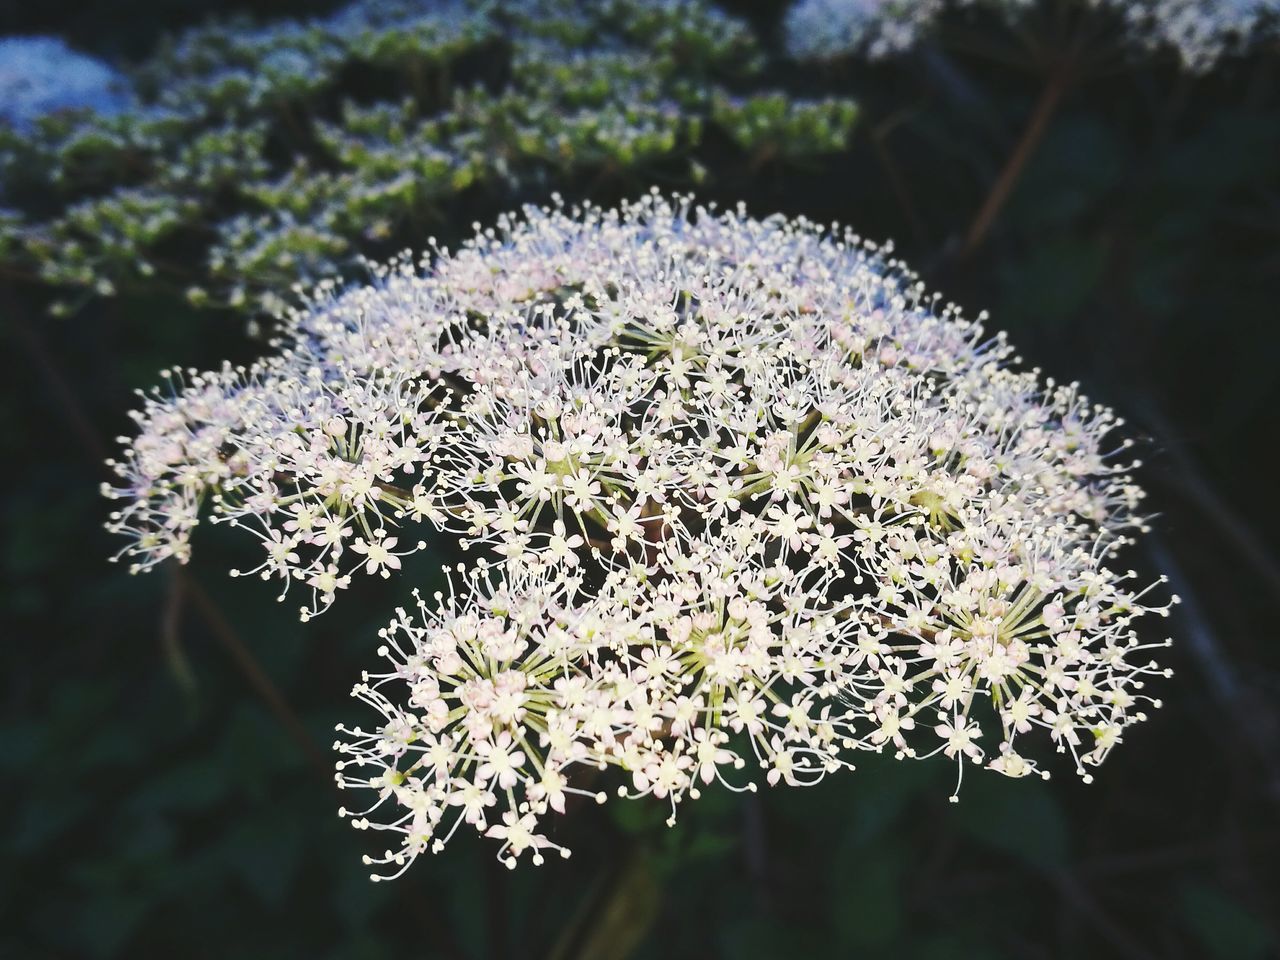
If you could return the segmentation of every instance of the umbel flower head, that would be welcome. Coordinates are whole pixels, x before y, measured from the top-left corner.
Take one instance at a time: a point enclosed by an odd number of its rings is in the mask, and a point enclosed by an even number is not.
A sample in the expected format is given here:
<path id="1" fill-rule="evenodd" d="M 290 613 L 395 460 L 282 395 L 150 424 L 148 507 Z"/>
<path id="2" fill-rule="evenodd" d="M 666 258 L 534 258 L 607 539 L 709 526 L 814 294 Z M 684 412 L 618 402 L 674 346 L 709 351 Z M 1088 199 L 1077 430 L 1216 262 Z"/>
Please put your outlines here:
<path id="1" fill-rule="evenodd" d="M 387 671 L 364 677 L 353 693 L 381 714 L 374 730 L 340 726 L 338 786 L 375 791 L 372 808 L 350 813 L 357 828 L 394 832 L 398 843 L 372 862 L 404 868 L 423 850 L 439 850 L 463 822 L 500 841 L 503 861 L 512 866 L 526 849 L 538 863 L 546 848 L 569 852 L 538 829 L 545 813 L 565 813 L 567 798 L 577 793 L 604 803 L 608 793 L 583 789 L 611 766 L 624 772 L 621 797 L 655 796 L 675 806 L 716 780 L 734 790 L 756 788 L 736 775 L 749 761 L 765 769 L 767 782 L 812 783 L 850 763 L 843 755 L 852 744 L 852 714 L 838 699 L 851 647 L 839 642 L 853 621 L 840 622 L 827 587 L 838 574 L 821 565 L 789 566 L 745 550 L 753 537 L 733 529 L 727 535 L 683 549 L 675 540 L 662 544 L 655 568 L 670 572 L 656 579 L 644 564 L 614 569 L 596 591 L 584 591 L 580 572 L 567 574 L 554 564 L 474 571 L 452 596 L 420 601 L 416 621 L 402 611 L 383 634 Z M 378 822 L 370 816 L 386 807 L 391 814 Z"/>
<path id="2" fill-rule="evenodd" d="M 454 251 L 373 267 L 373 283 L 344 291 L 325 285 L 289 317 L 277 354 L 249 368 L 179 374 L 138 413 L 140 432 L 117 463 L 113 523 L 136 570 L 186 556 L 202 516 L 246 530 L 258 546 L 247 572 L 304 593 L 303 617 L 324 611 L 358 576 L 391 576 L 428 528 L 454 534 L 475 557 L 439 596 L 384 630 L 383 667 L 356 686 L 376 725 L 339 728 L 340 787 L 372 793 L 354 823 L 396 835 L 377 863 L 396 871 L 467 824 L 500 842 L 504 860 L 561 847 L 547 819 L 579 794 L 659 797 L 675 808 L 706 785 L 807 784 L 852 764 L 859 749 L 888 750 L 902 758 L 943 754 L 1017 777 L 1041 769 L 1043 746 L 1056 747 L 1085 777 L 1150 705 L 1145 678 L 1160 671 L 1132 622 L 1159 607 L 1114 558 L 1143 523 L 1115 415 L 1068 387 L 1019 369 L 1006 341 L 932 298 L 891 253 L 847 231 L 776 216 L 761 220 L 654 194 L 615 210 L 527 208 Z"/>

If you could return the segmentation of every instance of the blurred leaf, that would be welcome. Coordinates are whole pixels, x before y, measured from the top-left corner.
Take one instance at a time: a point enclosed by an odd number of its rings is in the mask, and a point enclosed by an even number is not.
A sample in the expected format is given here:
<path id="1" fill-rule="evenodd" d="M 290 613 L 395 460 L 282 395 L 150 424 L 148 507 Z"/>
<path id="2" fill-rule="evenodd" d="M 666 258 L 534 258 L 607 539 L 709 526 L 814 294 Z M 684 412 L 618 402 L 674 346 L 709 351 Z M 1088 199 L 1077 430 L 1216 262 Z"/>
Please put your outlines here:
<path id="1" fill-rule="evenodd" d="M 825 937 L 823 927 L 815 922 L 793 923 L 774 914 L 764 914 L 757 910 L 739 910 L 733 915 L 732 922 L 725 923 L 717 933 L 722 949 L 720 955 L 735 960 L 776 960 L 788 957 L 806 958 L 835 955 L 829 938 Z M 654 955 L 662 958 L 672 954 L 659 952 Z"/>
<path id="2" fill-rule="evenodd" d="M 1210 955 L 1221 960 L 1250 960 L 1274 955 L 1277 944 L 1273 931 L 1259 918 L 1219 890 L 1200 883 L 1189 883 L 1182 889 L 1180 898 L 1184 916 Z"/>
<path id="3" fill-rule="evenodd" d="M 1031 779 L 1011 780 L 990 774 L 967 777 L 958 803 L 952 812 L 956 822 L 982 843 L 1039 868 L 1061 867 L 1068 862 L 1069 844 L 1066 820 L 1052 787 L 1042 781 Z"/>
<path id="4" fill-rule="evenodd" d="M 237 823 L 216 842 L 220 856 L 226 859 L 253 893 L 268 904 L 278 904 L 286 894 L 296 874 L 304 837 L 303 826 L 296 818 L 256 817 L 249 815 Z"/>
<path id="5" fill-rule="evenodd" d="M 849 949 L 883 946 L 893 942 L 900 932 L 903 914 L 901 881 L 907 867 L 906 847 L 897 838 L 887 838 L 871 846 L 863 846 L 852 849 L 846 844 L 842 855 L 832 860 L 831 897 L 827 907 L 840 943 Z"/>
<path id="6" fill-rule="evenodd" d="M 196 757 L 179 763 L 150 778 L 130 801 L 130 806 L 140 814 L 149 815 L 159 812 L 207 810 L 220 802 L 227 793 L 225 771 L 208 757 Z"/>
<path id="7" fill-rule="evenodd" d="M 148 912 L 148 901 L 141 896 L 112 892 L 94 896 L 78 911 L 77 920 L 76 938 L 91 955 L 97 957 L 113 957 L 127 939 L 137 928 Z"/>
<path id="8" fill-rule="evenodd" d="M 503 869 L 488 859 L 494 855 L 489 851 L 474 850 L 471 857 L 466 858 L 451 871 L 449 884 L 451 893 L 447 905 L 454 938 L 470 957 L 486 957 L 492 949 L 491 938 L 495 930 L 494 918 L 488 915 L 493 906 L 486 894 L 483 879 L 483 870 Z"/>
<path id="9" fill-rule="evenodd" d="M 1104 274 L 1108 252 L 1104 244 L 1095 240 L 1071 239 L 1065 237 L 1036 244 L 1002 271 L 1004 290 L 1001 312 L 1007 325 L 1024 327 L 1014 331 L 1024 339 L 1036 335 L 1040 326 L 1060 324 L 1078 314 L 1093 294 Z"/>
<path id="10" fill-rule="evenodd" d="M 732 834 L 704 829 L 696 832 L 684 851 L 687 858 L 691 861 L 703 859 L 717 859 L 738 847 L 739 843 L 738 837 Z"/>
<path id="11" fill-rule="evenodd" d="M 916 949 L 907 952 L 907 956 L 912 960 L 954 960 L 959 957 L 968 960 L 997 960 L 1007 955 L 982 938 L 956 934 L 929 938 Z"/>
<path id="12" fill-rule="evenodd" d="M 1072 113 L 1056 118 L 1031 160 L 1008 205 L 1006 215 L 1010 224 L 1015 224 L 1023 232 L 1060 228 L 1085 213 L 1097 199 L 1116 186 L 1125 169 L 1125 146 L 1115 131 L 1096 116 L 1082 113 Z"/>
<path id="13" fill-rule="evenodd" d="M 907 812 L 910 801 L 938 786 L 943 765 L 934 763 L 904 763 L 884 754 L 871 754 L 860 760 L 853 800 L 853 814 L 847 826 L 848 836 L 856 842 L 868 842 L 902 827 L 900 819 Z M 864 779 L 875 783 L 875 789 L 856 789 Z"/>
<path id="14" fill-rule="evenodd" d="M 28 768 L 39 754 L 40 748 L 39 738 L 45 723 L 32 719 L 20 719 L 0 726 L 0 772 L 12 775 L 19 770 Z"/>
<path id="15" fill-rule="evenodd" d="M 671 813 L 659 802 L 617 802 L 609 804 L 607 808 L 611 818 L 616 825 L 627 833 L 658 835 L 658 831 L 665 828 L 665 822 Z"/>
<path id="16" fill-rule="evenodd" d="M 1161 169 L 1167 182 L 1180 192 L 1183 199 L 1216 196 L 1243 182 L 1264 178 L 1273 173 L 1275 152 L 1280 145 L 1280 131 L 1271 117 L 1240 109 L 1215 110 L 1194 134 L 1173 145 L 1162 159 Z"/>
<path id="17" fill-rule="evenodd" d="M 15 853 L 29 854 L 52 842 L 89 815 L 94 810 L 94 804 L 88 794 L 62 790 L 48 789 L 40 792 L 38 801 L 25 804 L 12 824 L 11 848 Z"/>

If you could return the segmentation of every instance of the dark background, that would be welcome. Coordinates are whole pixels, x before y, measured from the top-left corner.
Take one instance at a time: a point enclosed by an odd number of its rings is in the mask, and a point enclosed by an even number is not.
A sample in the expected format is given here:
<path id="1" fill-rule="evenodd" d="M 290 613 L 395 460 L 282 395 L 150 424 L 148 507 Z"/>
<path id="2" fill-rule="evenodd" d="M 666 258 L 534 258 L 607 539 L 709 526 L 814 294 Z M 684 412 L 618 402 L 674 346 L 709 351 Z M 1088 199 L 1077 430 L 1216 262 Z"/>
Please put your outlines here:
<path id="1" fill-rule="evenodd" d="M 951 765 L 868 760 L 812 790 L 778 789 L 743 798 L 710 792 L 667 831 L 661 804 L 616 804 L 578 811 L 562 825 L 574 859 L 508 873 L 487 842 L 463 835 L 392 884 L 371 885 L 359 861 L 365 839 L 338 820 L 327 746 L 386 610 L 433 577 L 425 561 L 389 584 L 364 584 L 331 613 L 304 627 L 262 585 L 229 580 L 238 544 L 204 529 L 190 570 L 131 578 L 104 560 L 118 545 L 102 531 L 101 462 L 130 427 L 131 390 L 152 383 L 160 366 L 250 358 L 262 348 L 237 317 L 129 297 L 95 303 L 68 320 L 44 318 L 39 291 L 8 284 L 0 304 L 6 373 L 0 415 L 4 452 L 0 605 L 0 957 L 976 957 L 1274 957 L 1280 884 L 1280 666 L 1276 606 L 1280 596 L 1280 486 L 1274 471 L 1280 379 L 1280 58 L 1272 51 L 1227 61 L 1206 78 L 1187 78 L 1169 61 L 1107 59 L 1072 86 L 986 238 L 969 252 L 962 241 L 1039 97 L 1052 62 L 929 49 L 880 66 L 843 63 L 826 70 L 773 66 L 776 83 L 797 92 L 852 94 L 864 107 L 850 150 L 802 168 L 765 165 L 746 175 L 723 144 L 700 147 L 711 177 L 699 196 L 856 225 L 867 237 L 891 239 L 934 288 L 1010 333 L 1026 361 L 1122 410 L 1144 446 L 1154 532 L 1126 559 L 1149 578 L 1164 572 L 1185 602 L 1158 629 L 1175 636 L 1162 712 L 1132 730 L 1088 787 L 1063 770 L 1049 784 L 971 775 L 958 805 L 947 804 Z M 133 0 L 103 3 L 0 1 L 0 33 L 51 32 L 106 58 L 143 56 L 162 31 L 252 4 Z M 647 188 L 648 182 L 560 183 L 567 195 L 612 202 Z M 772 43 L 779 3 L 735 3 Z M 293 0 L 256 10 L 298 15 L 324 6 Z"/>

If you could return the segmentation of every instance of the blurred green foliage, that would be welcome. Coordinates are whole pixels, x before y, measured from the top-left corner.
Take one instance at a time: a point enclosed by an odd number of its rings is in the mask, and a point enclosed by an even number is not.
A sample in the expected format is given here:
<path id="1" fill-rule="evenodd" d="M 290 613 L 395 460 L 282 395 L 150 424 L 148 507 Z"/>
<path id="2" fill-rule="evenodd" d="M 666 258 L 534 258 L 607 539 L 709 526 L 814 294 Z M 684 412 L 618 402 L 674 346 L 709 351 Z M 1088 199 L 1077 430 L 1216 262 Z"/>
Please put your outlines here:
<path id="1" fill-rule="evenodd" d="M 258 54 L 223 49 L 240 28 L 205 29 L 151 59 L 152 96 L 196 97 L 205 115 L 49 119 L 30 159 L 3 166 L 10 191 L 24 169 L 23 215 L 0 214 L 0 256 L 9 271 L 0 296 L 8 371 L 0 419 L 14 461 L 0 503 L 1 724 L 0 956 L 22 958 L 734 957 L 983 958 L 1060 957 L 1263 958 L 1277 953 L 1277 651 L 1270 575 L 1280 523 L 1267 506 L 1280 359 L 1280 92 L 1273 53 L 1235 61 L 1196 81 L 1157 61 L 1081 79 L 1051 123 L 984 246 L 962 261 L 954 251 L 1015 141 L 1043 78 L 1034 64 L 1010 65 L 942 49 L 875 66 L 846 62 L 819 74 L 768 58 L 780 3 L 737 4 L 762 41 L 734 26 L 703 48 L 643 5 L 606 5 L 617 55 L 520 55 L 506 22 L 457 39 L 391 31 L 341 49 L 298 39 L 313 68 L 253 71 Z M 583 805 L 563 820 L 575 857 L 509 874 L 480 843 L 457 842 L 392 884 L 370 884 L 359 861 L 365 839 L 339 822 L 331 782 L 251 685 L 193 597 L 165 572 L 133 579 L 103 560 L 117 546 L 101 531 L 100 466 L 134 399 L 161 366 L 247 360 L 264 350 L 236 314 L 191 308 L 180 296 L 198 276 L 212 307 L 244 287 L 244 304 L 358 252 L 375 254 L 432 233 L 451 244 L 494 211 L 553 189 L 610 204 L 658 178 L 690 184 L 692 162 L 705 173 L 701 197 L 854 224 L 869 237 L 896 237 L 903 256 L 972 313 L 986 306 L 1028 360 L 1127 411 L 1148 445 L 1157 555 L 1133 554 L 1135 568 L 1169 571 L 1188 601 L 1170 623 L 1176 677 L 1160 687 L 1166 705 L 1087 785 L 968 775 L 960 804 L 946 803 L 953 766 L 868 756 L 858 772 L 810 790 L 710 791 L 669 830 L 660 804 Z M 188 580 L 209 594 L 323 753 L 386 610 L 416 585 L 431 591 L 447 545 L 304 628 L 263 589 L 227 579 L 236 545 L 207 530 Z M 44 320 L 50 280 L 90 292 L 105 278 L 116 290 L 61 321 Z M 531 48 L 580 49 L 598 30 L 571 20 L 543 25 Z M 254 78 L 212 83 L 205 71 L 238 56 Z M 650 99 L 617 94 L 656 84 L 680 107 L 668 115 Z M 556 92 L 555 109 L 537 110 L 521 83 Z M 714 82 L 684 91 L 685 54 Z M 777 87 L 813 104 L 798 110 L 760 91 Z M 853 140 L 838 140 L 850 103 L 860 104 Z M 454 65 L 444 100 L 437 93 L 443 63 Z M 166 282 L 136 274 L 144 258 Z"/>
<path id="2" fill-rule="evenodd" d="M 0 217 L 0 269 L 37 278 L 57 293 L 53 312 L 66 315 L 93 296 L 111 296 L 125 289 L 166 291 L 199 306 L 275 313 L 283 306 L 293 285 L 349 270 L 358 254 L 386 254 L 449 225 L 462 210 L 500 209 L 522 196 L 544 198 L 555 186 L 596 178 L 620 180 L 637 189 L 655 175 L 690 185 L 709 165 L 694 165 L 709 125 L 723 130 L 741 150 L 743 166 L 763 159 L 796 160 L 843 150 L 856 117 L 852 101 L 827 98 L 812 104 L 780 92 L 734 96 L 733 89 L 758 90 L 763 54 L 747 26 L 700 0 L 656 4 L 625 0 L 580 5 L 566 0 L 529 0 L 505 5 L 461 0 L 426 5 L 405 0 L 359 0 L 333 14 L 259 24 L 244 20 L 193 29 L 165 42 L 132 72 L 137 107 L 112 118 L 67 111 L 37 121 L 35 132 L 0 128 L 0 202 L 13 208 Z"/>

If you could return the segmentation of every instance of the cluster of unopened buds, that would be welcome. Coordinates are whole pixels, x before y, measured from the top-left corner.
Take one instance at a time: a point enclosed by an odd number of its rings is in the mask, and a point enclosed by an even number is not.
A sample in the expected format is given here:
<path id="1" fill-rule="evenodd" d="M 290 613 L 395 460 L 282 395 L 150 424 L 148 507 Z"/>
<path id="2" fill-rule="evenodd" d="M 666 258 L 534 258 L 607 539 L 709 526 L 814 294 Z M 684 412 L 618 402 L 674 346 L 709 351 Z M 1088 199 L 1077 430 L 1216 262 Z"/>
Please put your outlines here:
<path id="1" fill-rule="evenodd" d="M 303 618 L 325 611 L 360 575 L 387 577 L 431 537 L 452 532 L 474 559 L 449 573 L 449 589 L 398 613 L 382 633 L 381 665 L 354 687 L 368 719 L 339 727 L 337 784 L 361 798 L 345 816 L 391 841 L 371 862 L 389 876 L 466 825 L 499 841 L 504 862 L 561 850 L 553 817 L 581 801 L 651 795 L 676 808 L 707 785 L 810 784 L 852 765 L 863 749 L 981 764 L 1010 776 L 1043 775 L 1043 755 L 1057 748 L 1084 777 L 1152 706 L 1145 680 L 1162 673 L 1133 621 L 1169 610 L 1113 563 L 1143 522 L 1115 416 L 1069 387 L 1018 370 L 1007 343 L 933 298 L 891 254 L 848 232 L 775 216 L 761 220 L 653 195 L 618 209 L 526 209 L 453 251 L 374 267 L 368 287 L 323 286 L 291 315 L 278 353 L 250 367 L 172 374 L 171 387 L 148 396 L 107 493 L 121 503 L 112 520 L 135 570 L 188 556 L 190 535 L 204 517 L 245 530 L 259 543 L 252 574 L 304 596 Z"/>

